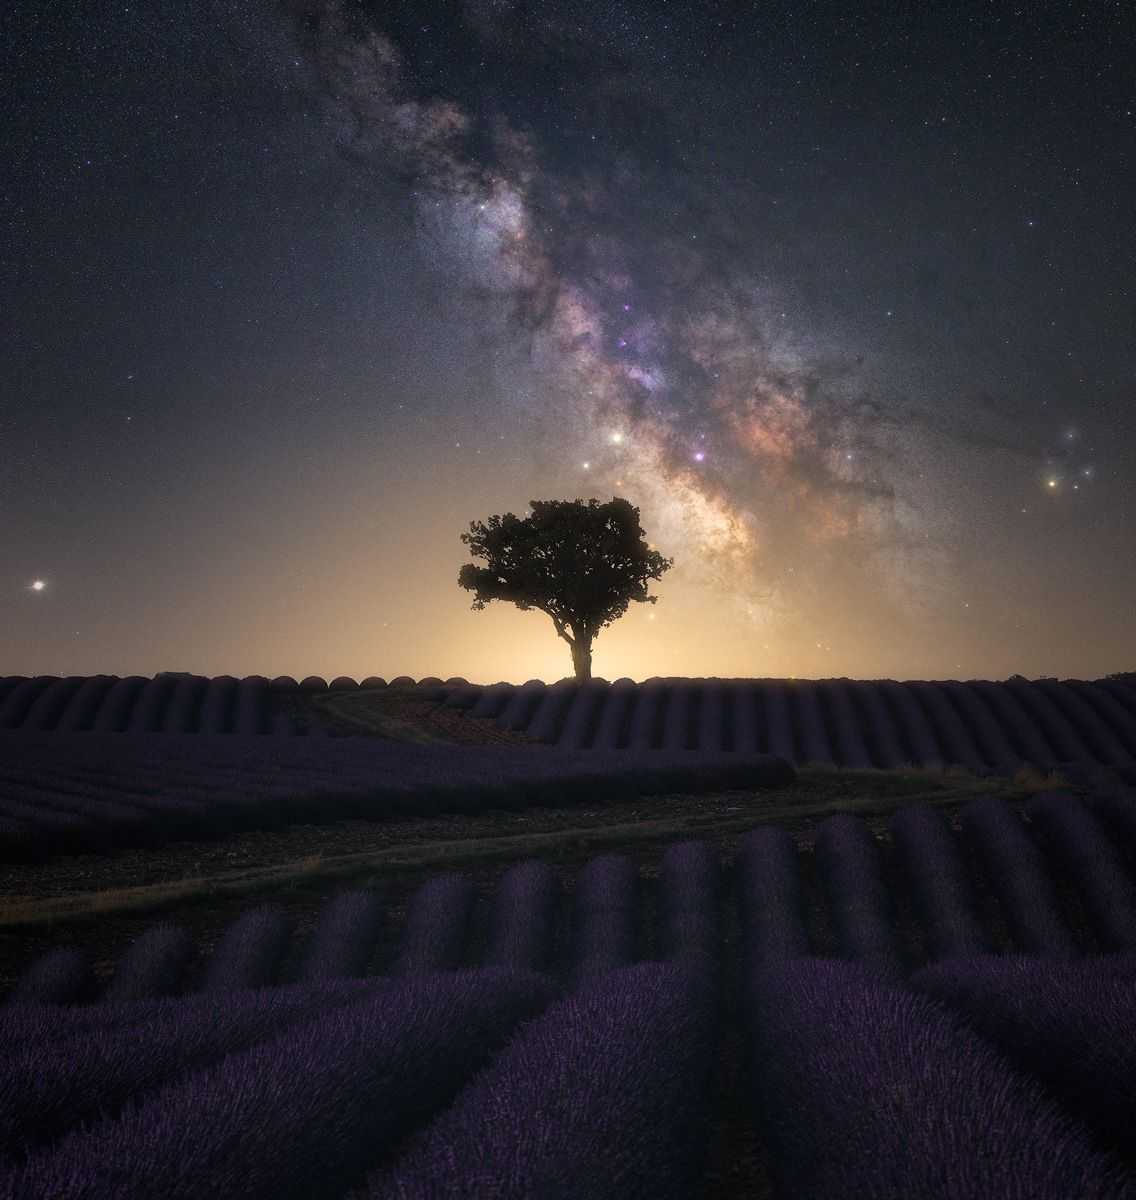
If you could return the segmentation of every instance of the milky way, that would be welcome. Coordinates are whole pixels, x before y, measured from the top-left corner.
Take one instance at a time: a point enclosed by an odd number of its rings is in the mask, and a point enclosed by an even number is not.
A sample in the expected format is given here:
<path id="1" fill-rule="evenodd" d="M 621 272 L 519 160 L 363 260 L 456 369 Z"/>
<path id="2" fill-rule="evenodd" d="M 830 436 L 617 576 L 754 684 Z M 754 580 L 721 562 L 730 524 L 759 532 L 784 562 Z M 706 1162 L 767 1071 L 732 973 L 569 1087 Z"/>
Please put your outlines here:
<path id="1" fill-rule="evenodd" d="M 364 169 L 394 171 L 414 181 L 418 232 L 430 258 L 466 290 L 507 310 L 544 384 L 539 405 L 546 442 L 582 464 L 581 490 L 627 494 L 639 504 L 656 541 L 759 620 L 822 587 L 838 546 L 877 564 L 876 584 L 904 604 L 922 604 L 936 585 L 946 585 L 947 556 L 928 540 L 936 524 L 920 506 L 913 463 L 923 457 L 913 433 L 858 381 L 855 354 L 786 324 L 776 284 L 729 266 L 728 247 L 713 228 L 730 226 L 728 211 L 706 213 L 686 235 L 649 221 L 646 183 L 623 147 L 607 145 L 576 172 L 560 171 L 538 135 L 499 112 L 471 111 L 445 95 L 422 95 L 397 44 L 367 19 L 351 19 L 339 3 L 305 12 L 307 47 L 319 70 L 326 122 L 341 151 Z M 675 179 L 676 207 L 692 208 L 684 179 Z"/>

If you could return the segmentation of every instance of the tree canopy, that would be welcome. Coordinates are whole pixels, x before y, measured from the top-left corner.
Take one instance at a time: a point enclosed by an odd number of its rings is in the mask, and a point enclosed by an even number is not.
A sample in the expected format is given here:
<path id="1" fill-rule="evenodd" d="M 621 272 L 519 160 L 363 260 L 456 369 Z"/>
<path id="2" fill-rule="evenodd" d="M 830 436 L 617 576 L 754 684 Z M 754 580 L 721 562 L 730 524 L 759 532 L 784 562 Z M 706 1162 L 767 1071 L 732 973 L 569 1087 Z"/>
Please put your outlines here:
<path id="1" fill-rule="evenodd" d="M 521 610 L 538 609 L 551 617 L 558 635 L 570 644 L 577 679 L 590 679 L 591 645 L 600 630 L 625 613 L 631 601 L 656 603 L 657 597 L 647 595 L 648 581 L 658 580 L 674 564 L 646 544 L 637 508 L 625 499 L 615 497 L 610 501 L 531 501 L 531 515 L 522 519 L 511 513 L 491 516 L 487 522 L 471 522 L 470 531 L 460 536 L 474 557 L 485 560 L 485 566 L 468 563 L 460 568 L 458 585 L 475 593 L 473 609 L 482 609 L 493 600 L 515 603 Z"/>

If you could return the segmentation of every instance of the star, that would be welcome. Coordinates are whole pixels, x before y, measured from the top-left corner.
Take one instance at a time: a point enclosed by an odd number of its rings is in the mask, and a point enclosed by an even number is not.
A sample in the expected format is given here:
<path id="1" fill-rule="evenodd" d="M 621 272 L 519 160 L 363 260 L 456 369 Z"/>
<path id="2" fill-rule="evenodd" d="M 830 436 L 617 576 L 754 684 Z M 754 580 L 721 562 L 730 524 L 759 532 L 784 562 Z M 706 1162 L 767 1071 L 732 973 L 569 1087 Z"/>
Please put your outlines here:
<path id="1" fill-rule="evenodd" d="M 37 592 L 40 592 L 44 590 L 46 586 L 46 582 L 41 579 L 35 579 L 30 585 L 30 590 Z"/>

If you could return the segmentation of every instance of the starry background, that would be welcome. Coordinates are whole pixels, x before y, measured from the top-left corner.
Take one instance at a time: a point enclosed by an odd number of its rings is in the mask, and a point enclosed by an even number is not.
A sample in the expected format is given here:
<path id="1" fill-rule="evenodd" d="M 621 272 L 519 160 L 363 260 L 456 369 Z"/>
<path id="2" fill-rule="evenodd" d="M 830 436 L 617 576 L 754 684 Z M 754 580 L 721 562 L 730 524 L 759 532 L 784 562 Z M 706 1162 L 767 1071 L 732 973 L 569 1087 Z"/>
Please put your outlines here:
<path id="1" fill-rule="evenodd" d="M 1125 3 L 916 5 L 635 0 L 388 0 L 135 0 L 86 8 L 13 0 L 3 16 L 6 170 L 0 189 L 3 359 L 0 368 L 0 673 L 460 674 L 478 682 L 568 675 L 570 658 L 545 615 L 498 604 L 476 613 L 456 583 L 467 523 L 541 499 L 625 496 L 640 507 L 649 541 L 677 562 L 653 594 L 596 639 L 595 674 L 925 678 L 1092 677 L 1136 667 L 1136 232 L 1136 18 Z"/>

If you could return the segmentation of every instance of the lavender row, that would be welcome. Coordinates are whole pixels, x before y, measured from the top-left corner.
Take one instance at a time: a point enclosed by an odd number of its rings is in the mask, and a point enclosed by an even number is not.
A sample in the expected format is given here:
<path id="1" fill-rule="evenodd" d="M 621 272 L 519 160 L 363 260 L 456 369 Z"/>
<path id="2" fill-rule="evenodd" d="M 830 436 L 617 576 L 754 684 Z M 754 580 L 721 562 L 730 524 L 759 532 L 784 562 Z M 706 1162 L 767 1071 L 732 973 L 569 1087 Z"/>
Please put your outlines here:
<path id="1" fill-rule="evenodd" d="M 1071 1113 L 1087 1122 L 1104 1144 L 1136 1166 L 1136 1149 L 1131 1136 L 1136 1124 L 1136 1049 L 1130 1036 L 1136 1017 L 1136 957 L 1120 954 L 1067 963 L 1022 956 L 961 959 L 924 969 L 913 976 L 910 984 L 954 1008 L 976 1031 L 999 1047 L 1019 1069 L 1039 1078 Z"/>
<path id="2" fill-rule="evenodd" d="M 176 838 L 220 836 L 232 830 L 275 827 L 299 821 L 330 821 L 351 818 L 376 819 L 401 813 L 425 815 L 439 811 L 475 811 L 488 805 L 522 808 L 530 805 L 620 801 L 630 796 L 680 790 L 695 792 L 725 787 L 782 785 L 794 778 L 791 766 L 767 757 L 702 759 L 690 756 L 606 756 L 546 750 L 453 747 L 443 750 L 354 739 L 313 756 L 309 747 L 276 742 L 277 754 L 257 754 L 255 739 L 172 739 L 157 753 L 141 738 L 114 740 L 18 735 L 18 742 L 0 738 L 0 762 L 6 746 L 19 747 L 21 767 L 0 767 L 0 858 L 10 861 L 43 859 L 51 854 L 110 850 L 119 845 L 154 845 Z"/>
<path id="3" fill-rule="evenodd" d="M 611 972 L 549 1008 L 540 1018 L 527 1024 L 497 1059 L 432 1124 L 411 1139 L 393 1166 L 371 1173 L 357 1200 L 424 1200 L 441 1196 L 475 1195 L 486 1200 L 527 1197 L 572 1197 L 576 1200 L 686 1200 L 697 1193 L 708 1147 L 710 1089 L 718 1032 L 716 996 L 699 971 L 673 964 L 651 963 Z"/>
<path id="4" fill-rule="evenodd" d="M 580 870 L 574 893 L 573 982 L 576 987 L 594 977 L 632 964 L 636 956 L 636 931 L 638 916 L 638 871 L 631 859 L 621 855 L 604 855 L 591 860 Z"/>
<path id="5" fill-rule="evenodd" d="M 1136 755 L 1136 715 L 1117 700 L 1115 681 L 1018 682 L 816 681 L 650 679 L 641 684 L 621 678 L 613 683 L 595 679 L 580 686 L 570 679 L 547 686 L 535 679 L 517 687 L 502 684 L 455 693 L 451 698 L 473 716 L 495 719 L 498 725 L 570 748 L 768 752 L 799 763 L 812 762 L 890 769 L 909 763 L 935 767 L 954 763 L 981 772 L 1013 773 L 1024 761 L 1047 767 L 1066 760 L 1131 763 Z"/>
<path id="6" fill-rule="evenodd" d="M 448 874 L 434 877 L 417 889 L 409 903 L 398 957 L 392 969 L 396 975 L 457 969 L 464 963 L 467 931 L 472 914 L 475 892 L 470 879 L 460 875 Z"/>
<path id="7" fill-rule="evenodd" d="M 183 928 L 162 923 L 151 927 L 136 939 L 121 959 L 101 999 L 104 1004 L 121 1004 L 179 994 L 186 982 L 196 951 L 193 941 Z"/>
<path id="8" fill-rule="evenodd" d="M 400 1141 L 450 1103 L 468 1079 L 488 1062 L 521 1022 L 535 1017 L 556 994 L 548 980 L 531 973 L 494 969 L 415 979 L 336 1008 L 247 1050 L 236 1052 L 129 1107 L 118 1116 L 75 1131 L 0 1179 L 0 1197 L 40 1196 L 100 1198 L 219 1196 L 337 1198 L 389 1158 Z"/>
<path id="9" fill-rule="evenodd" d="M 89 956 L 80 949 L 73 947 L 63 947 L 47 952 L 35 961 L 21 976 L 9 999 L 9 1004 L 54 1005 L 67 1005 L 81 1002 L 91 997 L 95 990 L 95 979 Z"/>
<path id="10" fill-rule="evenodd" d="M 185 1019 L 197 1012 L 214 1011 L 219 998 L 214 993 L 194 992 L 177 996 L 168 996 L 80 1005 L 32 1001 L 11 1002 L 0 1008 L 0 1038 L 30 1045 L 39 1042 L 59 1042 L 64 1038 L 85 1037 L 94 1033 L 126 1028 L 159 1019 Z M 300 996 L 310 994 L 316 985 L 326 994 L 359 992 L 384 979 L 339 979 L 309 983 L 291 983 L 271 988 L 232 992 L 225 996 L 225 1004 L 241 1005 L 249 998 Z"/>
<path id="11" fill-rule="evenodd" d="M 1136 787 L 1112 793 L 1095 792 L 1088 799 L 1089 808 L 1104 827 L 1129 866 L 1136 866 Z"/>
<path id="12" fill-rule="evenodd" d="M 1013 939 L 1020 951 L 1075 957 L 1080 951 L 1061 909 L 1054 886 L 1041 853 L 1025 829 L 1020 819 L 1004 800 L 993 797 L 983 797 L 964 806 L 960 812 L 963 833 L 977 853 L 989 882 L 997 897 Z"/>
<path id="13" fill-rule="evenodd" d="M 493 901 L 489 939 L 485 957 L 485 965 L 496 965 L 542 971 L 550 967 L 554 949 L 556 908 L 559 895 L 558 881 L 547 863 L 531 860 L 513 866 L 502 878 Z"/>
<path id="14" fill-rule="evenodd" d="M 337 692 L 388 687 L 382 677 L 372 676 L 359 683 L 347 676 L 336 677 L 330 684 L 321 677 L 310 676 L 299 682 L 285 675 L 271 681 L 260 675 L 240 679 L 230 676 L 208 677 L 165 673 L 150 679 L 140 676 L 0 677 L 0 728 L 9 729 L 64 731 L 269 734 L 269 694 Z M 418 695 L 469 684 L 458 676 L 445 682 L 433 676 L 417 681 L 400 676 L 390 682 L 394 686 L 414 686 Z"/>
<path id="15" fill-rule="evenodd" d="M 735 865 L 738 911 L 743 939 L 743 970 L 748 973 L 767 962 L 789 959 L 809 954 L 809 941 L 804 918 L 804 900 L 795 839 L 783 829 L 765 827 L 746 833 L 741 840 Z"/>
<path id="16" fill-rule="evenodd" d="M 664 852 L 660 863 L 658 881 L 660 952 L 664 960 L 690 963 L 712 972 L 720 956 L 719 897 L 719 866 L 716 851 L 706 841 L 690 841 L 673 844 Z"/>
<path id="17" fill-rule="evenodd" d="M 300 988 L 264 989 L 227 998 L 225 1005 L 179 1003 L 156 1011 L 152 1017 L 79 1028 L 69 1036 L 69 1020 L 56 1016 L 55 1034 L 52 1038 L 13 1043 L 0 1064 L 0 1154 L 8 1163 L 52 1142 L 94 1116 L 112 1116 L 126 1103 L 227 1055 L 269 1038 L 291 1023 L 323 1015 L 336 1005 L 358 999 L 359 991 Z M 372 989 L 390 986 L 384 981 L 372 985 Z"/>
<path id="18" fill-rule="evenodd" d="M 383 915 L 380 895 L 369 891 L 348 891 L 340 894 L 326 907 L 315 930 L 302 967 L 301 979 L 312 982 L 366 976 L 382 927 Z"/>
<path id="19" fill-rule="evenodd" d="M 1130 679 L 1007 681 L 820 681 L 664 679 L 542 683 L 473 685 L 460 678 L 412 680 L 404 676 L 391 682 L 498 724 L 569 749 L 772 753 L 797 762 L 829 762 L 851 767 L 960 764 L 980 772 L 1012 773 L 1023 761 L 1045 768 L 1072 760 L 1131 766 L 1136 760 L 1136 687 Z M 350 690 L 360 686 L 351 679 L 292 679 L 168 676 L 0 679 L 0 729 L 113 731 L 123 733 L 206 731 L 257 735 L 291 730 L 291 721 L 283 713 L 275 724 L 270 715 L 272 695 Z M 361 686 L 386 687 L 382 678 L 370 677 Z"/>
<path id="20" fill-rule="evenodd" d="M 899 865 L 922 927 L 929 957 L 933 960 L 987 952 L 991 947 L 979 914 L 975 892 L 950 826 L 943 815 L 928 805 L 914 804 L 898 809 L 891 819 L 889 825 Z"/>
<path id="21" fill-rule="evenodd" d="M 1054 890 L 1053 879 L 1067 877 L 1081 893 L 1097 942 L 1105 950 L 1129 949 L 1136 940 L 1136 875 L 1092 815 L 1069 795 L 1043 794 L 1028 807 L 1033 829 L 1040 831 L 1052 861 L 1047 863 L 1019 818 L 1003 801 L 985 797 L 962 812 L 965 840 L 978 854 L 1018 950 L 1075 957 L 1079 951 Z M 199 972 L 189 975 L 195 949 L 181 930 L 158 926 L 139 938 L 121 961 L 102 1001 L 148 998 L 201 988 L 225 992 L 277 983 L 292 943 L 291 925 L 280 910 L 264 907 L 246 912 L 223 935 Z M 992 947 L 956 837 L 940 813 L 924 804 L 900 808 L 890 819 L 898 881 L 911 896 L 931 961 L 986 952 Z M 895 978 L 907 970 L 898 940 L 891 881 L 885 881 L 881 851 L 860 818 L 841 813 L 819 824 L 815 851 L 817 871 L 840 955 L 867 963 Z M 795 842 L 783 829 L 759 828 L 741 838 L 735 870 L 743 954 L 748 965 L 810 953 Z M 619 855 L 591 860 L 580 872 L 562 961 L 575 983 L 636 960 L 638 874 L 634 864 Z M 668 959 L 720 959 L 718 858 L 705 841 L 670 845 L 661 859 L 658 892 L 659 956 Z M 557 957 L 560 888 L 548 864 L 527 860 L 505 873 L 493 901 L 483 963 L 547 970 Z M 437 875 L 411 896 L 397 957 L 388 969 L 396 974 L 455 969 L 466 964 L 475 891 L 463 875 Z M 310 981 L 367 975 L 383 921 L 380 897 L 372 893 L 347 893 L 327 906 L 307 945 L 297 954 L 298 978 Z M 95 991 L 89 963 L 78 950 L 54 950 L 27 969 L 11 998 L 64 1004 L 88 1001 Z"/>
<path id="22" fill-rule="evenodd" d="M 1068 793 L 1046 792 L 1035 797 L 1026 805 L 1026 816 L 1039 832 L 1050 857 L 1062 873 L 1071 877 L 1081 896 L 1098 942 L 1104 951 L 1123 951 L 1136 949 L 1136 883 L 1118 848 L 1093 815 Z"/>
<path id="23" fill-rule="evenodd" d="M 870 1196 L 880 1200 L 988 1200 L 993 1197 L 1065 1200 L 1072 1195 L 1100 1200 L 1127 1200 L 1136 1195 L 1136 1180 L 1119 1160 L 1099 1149 L 1086 1128 L 1062 1110 L 1037 1080 L 1015 1070 L 1005 1058 L 932 1000 L 895 985 L 857 963 L 803 958 L 767 965 L 748 986 L 756 1001 L 748 1012 L 747 1051 L 756 1117 L 770 1156 L 770 1173 L 779 1194 L 799 1200 L 840 1200 Z"/>
<path id="24" fill-rule="evenodd" d="M 224 992 L 268 986 L 276 981 L 277 972 L 285 952 L 291 931 L 290 921 L 282 910 L 272 905 L 263 905 L 247 911 L 227 929 L 210 958 L 204 980 L 204 990 L 210 992 Z"/>
<path id="25" fill-rule="evenodd" d="M 861 820 L 848 814 L 838 814 L 821 822 L 817 829 L 815 847 L 817 864 L 841 954 L 896 979 L 903 975 L 904 968 L 895 931 L 895 916 L 889 892 L 883 877 L 879 851 L 872 835 Z"/>

